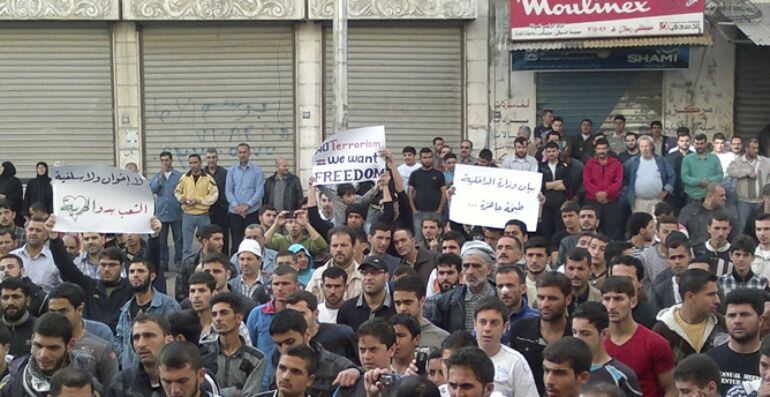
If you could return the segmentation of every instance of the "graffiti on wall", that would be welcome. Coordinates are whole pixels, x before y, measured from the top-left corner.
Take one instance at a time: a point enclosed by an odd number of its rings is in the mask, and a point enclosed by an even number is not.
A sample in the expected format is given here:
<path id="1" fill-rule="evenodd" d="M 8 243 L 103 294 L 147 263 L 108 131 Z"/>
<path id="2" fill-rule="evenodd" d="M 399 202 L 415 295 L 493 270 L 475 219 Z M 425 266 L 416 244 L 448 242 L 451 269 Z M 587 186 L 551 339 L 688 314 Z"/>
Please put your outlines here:
<path id="1" fill-rule="evenodd" d="M 531 111 L 532 101 L 528 98 L 517 98 L 515 99 L 506 99 L 495 101 L 493 109 L 493 118 L 492 122 L 494 142 L 493 153 L 496 159 L 500 159 L 513 150 L 513 143 L 519 132 L 521 126 L 529 126 L 530 122 L 528 115 Z"/>

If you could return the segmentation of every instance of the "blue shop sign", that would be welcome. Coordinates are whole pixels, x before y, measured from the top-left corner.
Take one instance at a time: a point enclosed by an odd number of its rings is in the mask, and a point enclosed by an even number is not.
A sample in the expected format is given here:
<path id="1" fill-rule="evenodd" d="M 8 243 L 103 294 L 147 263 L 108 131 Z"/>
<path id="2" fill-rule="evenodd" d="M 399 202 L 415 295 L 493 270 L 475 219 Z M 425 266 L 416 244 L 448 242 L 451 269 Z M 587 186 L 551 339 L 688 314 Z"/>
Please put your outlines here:
<path id="1" fill-rule="evenodd" d="M 513 71 L 538 70 L 613 70 L 644 69 L 687 69 L 689 64 L 689 46 L 668 46 L 661 47 L 622 48 L 604 49 L 559 50 L 555 51 L 538 50 L 532 51 L 512 51 L 512 67 Z"/>

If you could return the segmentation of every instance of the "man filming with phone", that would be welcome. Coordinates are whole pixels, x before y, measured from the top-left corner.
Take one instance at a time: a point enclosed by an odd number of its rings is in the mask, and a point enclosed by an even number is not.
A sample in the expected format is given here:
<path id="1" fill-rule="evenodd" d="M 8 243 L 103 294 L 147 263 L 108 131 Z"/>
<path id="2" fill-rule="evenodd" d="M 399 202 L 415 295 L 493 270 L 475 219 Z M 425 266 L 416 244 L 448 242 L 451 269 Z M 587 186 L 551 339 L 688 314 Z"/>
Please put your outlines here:
<path id="1" fill-rule="evenodd" d="M 329 248 L 326 241 L 310 223 L 308 219 L 307 211 L 303 209 L 294 211 L 281 211 L 276 217 L 275 221 L 266 232 L 264 238 L 267 248 L 279 251 L 287 250 L 292 244 L 300 244 L 310 251 L 310 254 L 314 257 L 318 256 Z M 279 233 L 280 230 L 285 230 L 284 234 Z"/>

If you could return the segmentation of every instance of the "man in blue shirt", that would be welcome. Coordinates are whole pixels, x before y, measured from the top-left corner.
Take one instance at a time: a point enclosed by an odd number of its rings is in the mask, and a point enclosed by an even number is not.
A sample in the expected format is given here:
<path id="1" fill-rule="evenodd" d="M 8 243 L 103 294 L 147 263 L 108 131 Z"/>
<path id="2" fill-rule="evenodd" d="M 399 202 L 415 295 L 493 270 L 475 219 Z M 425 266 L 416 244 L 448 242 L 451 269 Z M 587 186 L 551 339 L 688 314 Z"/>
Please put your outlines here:
<path id="1" fill-rule="evenodd" d="M 526 292 L 527 290 L 524 272 L 516 265 L 503 265 L 498 268 L 495 278 L 497 294 L 500 299 L 508 308 L 510 315 L 505 327 L 505 331 L 502 337 L 502 343 L 508 346 L 508 332 L 512 324 L 519 320 L 532 317 L 537 317 L 539 313 L 528 304 Z"/>
<path id="2" fill-rule="evenodd" d="M 260 167 L 249 161 L 251 153 L 250 145 L 246 143 L 240 143 L 237 147 L 237 155 L 239 163 L 230 167 L 227 173 L 226 190 L 226 197 L 229 204 L 228 212 L 229 212 L 232 241 L 232 247 L 238 247 L 244 236 L 244 230 L 249 224 L 259 224 L 258 214 L 264 195 L 264 174 Z"/>
<path id="3" fill-rule="evenodd" d="M 181 172 L 173 168 L 172 163 L 173 158 L 171 152 L 165 151 L 160 154 L 161 169 L 150 181 L 150 186 L 153 193 L 157 196 L 156 203 L 156 216 L 161 222 L 162 226 L 160 234 L 161 254 L 160 265 L 162 270 L 168 270 L 169 256 L 168 245 L 167 243 L 169 228 L 173 234 L 174 244 L 174 265 L 181 266 L 183 248 L 182 243 L 181 218 L 181 206 L 174 194 L 177 185 L 182 175 Z"/>

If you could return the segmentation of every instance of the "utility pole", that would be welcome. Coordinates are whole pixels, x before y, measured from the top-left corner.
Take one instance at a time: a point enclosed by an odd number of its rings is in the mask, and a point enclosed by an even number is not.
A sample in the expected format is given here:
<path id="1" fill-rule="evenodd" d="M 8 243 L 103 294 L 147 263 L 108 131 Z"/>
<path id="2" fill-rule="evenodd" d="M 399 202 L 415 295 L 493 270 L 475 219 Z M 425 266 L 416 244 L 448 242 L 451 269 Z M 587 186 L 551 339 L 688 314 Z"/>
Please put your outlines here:
<path id="1" fill-rule="evenodd" d="M 334 113 L 334 132 L 348 130 L 348 62 L 347 25 L 348 5 L 347 0 L 334 0 L 333 29 L 334 62 L 333 77 Z"/>

